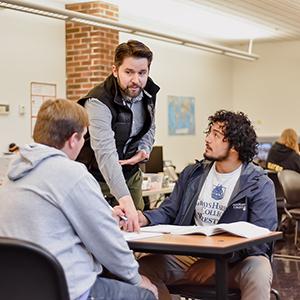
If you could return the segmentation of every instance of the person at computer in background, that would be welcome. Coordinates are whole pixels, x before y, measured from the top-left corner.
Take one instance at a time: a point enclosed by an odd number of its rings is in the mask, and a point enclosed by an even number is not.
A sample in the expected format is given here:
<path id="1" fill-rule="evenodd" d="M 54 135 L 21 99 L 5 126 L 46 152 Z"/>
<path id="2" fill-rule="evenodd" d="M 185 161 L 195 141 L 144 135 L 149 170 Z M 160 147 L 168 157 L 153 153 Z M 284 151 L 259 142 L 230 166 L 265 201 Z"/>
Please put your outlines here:
<path id="1" fill-rule="evenodd" d="M 272 146 L 268 154 L 267 161 L 267 168 L 274 171 L 280 171 L 286 169 L 293 170 L 300 173 L 300 159 L 298 141 L 298 135 L 294 129 L 289 128 L 284 130 L 279 138 Z"/>
<path id="2" fill-rule="evenodd" d="M 224 110 L 220 110 L 208 118 L 209 122 L 205 140 L 205 159 L 185 168 L 181 174 L 172 194 L 156 209 L 139 213 L 139 221 L 141 226 L 161 224 L 190 225 L 198 225 L 207 226 L 219 223 L 229 223 L 239 221 L 245 221 L 274 231 L 277 226 L 277 216 L 274 186 L 272 182 L 261 167 L 255 165 L 251 162 L 256 152 L 257 145 L 256 134 L 250 121 L 243 112 L 236 113 Z M 151 255 L 140 258 L 140 273 L 149 277 L 157 285 L 159 292 L 159 299 L 171 299 L 166 285 L 180 283 L 208 284 L 213 283 L 215 270 L 214 260 L 197 258 L 185 256 L 159 255 Z M 267 243 L 241 251 L 236 252 L 230 260 L 229 271 L 229 286 L 241 289 L 242 300 L 264 300 L 269 299 L 272 280 L 272 270 L 270 262 L 273 247 Z"/>
<path id="3" fill-rule="evenodd" d="M 78 160 L 86 163 L 89 170 L 99 182 L 103 192 L 108 198 L 114 198 L 110 201 L 113 206 L 117 204 L 123 209 L 129 221 L 123 225 L 128 231 L 139 230 L 136 208 L 142 210 L 144 209 L 144 201 L 142 195 L 142 187 L 143 175 L 137 163 L 148 159 L 154 142 L 155 128 L 154 117 L 156 98 L 159 88 L 149 76 L 149 72 L 153 54 L 149 48 L 139 41 L 131 40 L 125 43 L 121 43 L 116 49 L 112 74 L 99 85 L 94 88 L 78 102 L 87 109 L 90 121 L 89 132 L 90 137 L 79 156 Z M 94 150 L 88 151 L 87 148 Z"/>
<path id="4" fill-rule="evenodd" d="M 88 116 L 84 108 L 72 101 L 56 99 L 46 101 L 39 110 L 33 136 L 35 142 L 20 148 L 20 156 L 12 165 L 8 174 L 9 180 L 0 190 L 0 236 L 17 238 L 33 242 L 49 250 L 60 262 L 65 272 L 71 300 L 102 299 L 124 300 L 129 299 L 144 299 L 155 300 L 156 289 L 147 278 L 139 275 L 137 263 L 113 217 L 111 208 L 103 196 L 98 183 L 83 164 L 73 161 L 78 154 L 84 142 L 84 135 L 87 130 L 88 122 Z M 100 275 L 104 267 L 123 281 L 105 278 Z"/>

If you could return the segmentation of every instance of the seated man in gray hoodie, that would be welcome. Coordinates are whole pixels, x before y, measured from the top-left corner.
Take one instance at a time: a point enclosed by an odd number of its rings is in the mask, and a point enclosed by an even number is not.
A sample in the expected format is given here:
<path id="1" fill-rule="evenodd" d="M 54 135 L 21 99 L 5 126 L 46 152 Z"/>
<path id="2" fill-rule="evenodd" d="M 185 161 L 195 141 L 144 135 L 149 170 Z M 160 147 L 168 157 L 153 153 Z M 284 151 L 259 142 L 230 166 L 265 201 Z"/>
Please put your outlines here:
<path id="1" fill-rule="evenodd" d="M 71 299 L 83 300 L 90 299 L 110 299 L 114 300 L 137 299 L 154 300 L 157 295 L 156 287 L 145 277 L 138 274 L 138 265 L 121 232 L 109 206 L 103 197 L 97 182 L 83 164 L 73 161 L 77 156 L 84 142 L 84 136 L 89 124 L 87 114 L 83 107 L 69 100 L 48 100 L 42 105 L 38 114 L 33 136 L 35 143 L 20 148 L 20 155 L 12 164 L 8 174 L 9 181 L 0 189 L 0 235 L 31 241 L 49 250 L 60 262 L 65 272 Z M 101 276 L 104 267 L 121 280 L 110 279 Z"/>

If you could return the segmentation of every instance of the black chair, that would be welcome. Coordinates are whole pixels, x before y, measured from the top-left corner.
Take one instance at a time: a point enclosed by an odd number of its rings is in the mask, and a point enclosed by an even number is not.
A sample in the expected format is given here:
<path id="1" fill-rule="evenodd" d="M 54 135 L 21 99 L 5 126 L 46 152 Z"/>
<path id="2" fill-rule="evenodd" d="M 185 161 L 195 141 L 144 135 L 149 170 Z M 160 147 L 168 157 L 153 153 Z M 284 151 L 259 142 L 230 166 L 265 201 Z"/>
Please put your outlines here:
<path id="1" fill-rule="evenodd" d="M 39 246 L 26 241 L 9 238 L 0 237 L 0 298 L 10 300 L 70 300 L 68 292 L 67 285 L 63 269 L 58 261 L 51 253 Z"/>
<path id="2" fill-rule="evenodd" d="M 196 299 L 211 300 L 216 299 L 216 297 L 215 286 L 204 286 L 189 284 L 191 285 L 185 284 L 182 284 L 178 285 L 169 285 L 168 288 L 171 294 L 175 294 L 185 298 L 186 299 Z M 228 299 L 231 300 L 239 300 L 241 299 L 240 290 L 238 289 L 229 289 L 228 292 Z M 271 294 L 274 295 L 276 300 L 280 300 L 280 297 L 278 291 L 274 289 L 271 289 Z"/>
<path id="3" fill-rule="evenodd" d="M 169 285 L 168 288 L 171 294 L 179 295 L 184 298 L 187 299 L 200 299 L 211 300 L 216 299 L 216 295 L 215 286 L 204 286 L 193 284 L 182 284 L 178 285 Z M 229 289 L 228 292 L 228 299 L 231 300 L 240 300 L 240 290 L 238 289 Z"/>
<path id="4" fill-rule="evenodd" d="M 284 210 L 289 218 L 295 220 L 295 231 L 294 244 L 297 245 L 298 231 L 298 223 L 300 219 L 300 174 L 294 171 L 290 170 L 283 170 L 278 173 L 278 179 L 282 186 L 284 194 Z"/>
<path id="5" fill-rule="evenodd" d="M 282 216 L 284 213 L 284 196 L 283 189 L 279 181 L 276 171 L 268 170 L 267 171 L 268 177 L 273 181 L 275 189 L 276 200 L 278 216 L 278 226 L 279 230 L 281 228 Z"/>

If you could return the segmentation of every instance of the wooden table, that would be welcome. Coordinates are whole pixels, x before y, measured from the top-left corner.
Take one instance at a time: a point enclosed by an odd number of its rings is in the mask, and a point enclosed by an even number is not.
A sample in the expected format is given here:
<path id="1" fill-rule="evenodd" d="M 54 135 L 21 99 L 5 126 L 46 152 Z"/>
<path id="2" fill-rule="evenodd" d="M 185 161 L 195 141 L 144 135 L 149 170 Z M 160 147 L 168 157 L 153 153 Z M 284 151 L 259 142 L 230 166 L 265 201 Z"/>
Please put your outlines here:
<path id="1" fill-rule="evenodd" d="M 132 250 L 140 252 L 182 255 L 186 255 L 198 257 L 203 257 L 215 259 L 216 263 L 216 294 L 218 300 L 226 300 L 228 291 L 228 260 L 232 255 L 233 252 L 257 245 L 267 242 L 272 242 L 282 238 L 282 232 L 272 232 L 268 234 L 257 238 L 249 239 L 225 234 L 208 237 L 201 235 L 177 235 L 165 234 L 161 236 L 138 240 L 128 241 L 129 246 Z"/>

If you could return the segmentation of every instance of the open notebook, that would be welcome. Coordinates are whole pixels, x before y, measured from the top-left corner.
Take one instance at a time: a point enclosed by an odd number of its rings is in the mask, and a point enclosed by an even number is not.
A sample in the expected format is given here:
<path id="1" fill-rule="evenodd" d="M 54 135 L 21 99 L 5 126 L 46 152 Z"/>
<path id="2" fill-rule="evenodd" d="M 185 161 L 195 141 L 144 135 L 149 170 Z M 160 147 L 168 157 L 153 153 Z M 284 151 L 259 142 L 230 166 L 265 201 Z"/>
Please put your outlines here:
<path id="1" fill-rule="evenodd" d="M 248 238 L 255 238 L 266 234 L 270 232 L 269 229 L 263 228 L 247 222 L 240 221 L 226 224 L 220 224 L 209 226 L 189 226 L 167 225 L 157 225 L 144 227 L 140 228 L 142 233 L 168 233 L 181 235 L 186 234 L 203 234 L 207 236 L 215 235 L 221 233 L 226 232 L 238 236 Z"/>
<path id="2" fill-rule="evenodd" d="M 144 232 L 140 231 L 139 233 L 137 232 L 130 232 L 122 231 L 122 233 L 126 241 L 142 239 L 149 238 L 151 237 L 163 235 L 163 233 L 157 232 Z"/>

